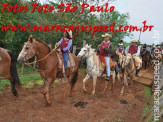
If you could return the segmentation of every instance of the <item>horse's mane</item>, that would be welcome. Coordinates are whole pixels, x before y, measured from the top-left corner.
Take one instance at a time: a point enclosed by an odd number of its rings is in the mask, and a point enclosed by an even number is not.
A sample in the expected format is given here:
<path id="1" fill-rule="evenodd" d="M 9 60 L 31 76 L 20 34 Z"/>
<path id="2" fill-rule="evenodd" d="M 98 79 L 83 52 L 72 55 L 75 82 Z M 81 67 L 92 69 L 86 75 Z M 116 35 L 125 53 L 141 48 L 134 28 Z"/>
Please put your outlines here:
<path id="1" fill-rule="evenodd" d="M 51 52 L 52 49 L 48 46 L 45 42 L 38 39 L 35 39 L 36 41 L 42 44 L 47 47 L 49 52 Z"/>
<path id="2" fill-rule="evenodd" d="M 104 68 L 104 65 L 99 58 L 95 52 L 95 49 L 91 48 L 91 49 L 95 54 L 93 56 L 93 60 L 96 66 L 99 67 L 100 72 L 103 72 Z"/>

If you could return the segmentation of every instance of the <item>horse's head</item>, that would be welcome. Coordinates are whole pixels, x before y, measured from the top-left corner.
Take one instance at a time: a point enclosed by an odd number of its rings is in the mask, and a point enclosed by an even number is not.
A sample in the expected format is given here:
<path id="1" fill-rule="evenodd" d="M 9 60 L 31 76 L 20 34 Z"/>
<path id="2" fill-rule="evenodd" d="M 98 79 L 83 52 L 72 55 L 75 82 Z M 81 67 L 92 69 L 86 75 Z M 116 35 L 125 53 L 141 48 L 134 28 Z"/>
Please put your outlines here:
<path id="1" fill-rule="evenodd" d="M 86 46 L 82 48 L 80 52 L 78 53 L 77 57 L 81 59 L 85 59 L 85 58 L 89 57 L 89 54 L 91 47 L 92 46 L 87 44 Z"/>
<path id="2" fill-rule="evenodd" d="M 36 49 L 33 47 L 35 47 L 34 44 L 34 40 L 32 36 L 33 35 L 31 35 L 28 40 L 29 41 L 25 42 L 24 47 L 23 46 L 22 50 L 19 55 L 17 61 L 20 63 L 24 63 L 28 60 L 32 58 L 32 57 L 36 55 Z"/>
<path id="3" fill-rule="evenodd" d="M 127 66 L 130 62 L 132 58 L 132 56 L 129 52 L 125 57 L 124 64 L 124 66 Z"/>

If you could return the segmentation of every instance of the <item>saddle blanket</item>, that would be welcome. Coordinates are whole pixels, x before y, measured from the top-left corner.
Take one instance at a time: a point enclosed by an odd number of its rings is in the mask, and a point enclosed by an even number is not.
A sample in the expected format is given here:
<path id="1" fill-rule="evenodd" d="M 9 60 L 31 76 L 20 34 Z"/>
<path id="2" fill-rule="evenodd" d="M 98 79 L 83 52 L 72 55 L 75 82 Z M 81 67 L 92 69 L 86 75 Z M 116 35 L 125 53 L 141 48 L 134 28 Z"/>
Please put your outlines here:
<path id="1" fill-rule="evenodd" d="M 70 52 L 68 62 L 68 66 L 66 67 L 70 68 L 73 68 L 75 66 L 75 62 L 73 58 L 71 53 Z M 57 55 L 59 60 L 59 64 L 60 66 L 58 67 L 62 68 L 62 66 L 64 63 L 63 62 L 63 58 L 62 53 L 58 52 Z"/>

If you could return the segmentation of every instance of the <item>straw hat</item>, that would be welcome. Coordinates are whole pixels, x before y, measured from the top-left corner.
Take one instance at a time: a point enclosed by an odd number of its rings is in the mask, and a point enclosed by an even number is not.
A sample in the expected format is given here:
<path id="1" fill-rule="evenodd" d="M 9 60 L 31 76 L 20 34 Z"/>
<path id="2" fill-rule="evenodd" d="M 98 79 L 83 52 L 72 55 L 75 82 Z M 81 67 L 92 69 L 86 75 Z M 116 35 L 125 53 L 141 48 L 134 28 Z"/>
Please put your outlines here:
<path id="1" fill-rule="evenodd" d="M 71 39 L 72 37 L 72 31 L 65 28 L 65 29 L 68 33 Z"/>
<path id="2" fill-rule="evenodd" d="M 119 46 L 123 46 L 122 42 L 121 44 L 120 42 Z"/>
<path id="3" fill-rule="evenodd" d="M 103 34 L 102 37 L 107 37 L 111 38 L 113 37 L 109 34 L 107 32 L 104 36 Z"/>
<path id="4" fill-rule="evenodd" d="M 130 42 L 134 43 L 134 42 L 138 43 L 138 41 L 137 40 L 133 40 Z"/>

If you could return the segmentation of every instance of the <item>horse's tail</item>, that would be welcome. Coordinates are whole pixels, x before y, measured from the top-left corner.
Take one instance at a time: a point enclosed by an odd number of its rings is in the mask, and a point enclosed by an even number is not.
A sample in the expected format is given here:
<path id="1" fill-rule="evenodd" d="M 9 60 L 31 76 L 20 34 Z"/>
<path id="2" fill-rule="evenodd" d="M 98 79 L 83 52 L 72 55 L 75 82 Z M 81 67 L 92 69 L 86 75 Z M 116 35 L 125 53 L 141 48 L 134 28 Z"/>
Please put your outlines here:
<path id="1" fill-rule="evenodd" d="M 74 75 L 71 81 L 71 89 L 72 91 L 77 81 L 78 75 L 78 70 L 77 70 Z"/>
<path id="2" fill-rule="evenodd" d="M 14 54 L 10 51 L 7 51 L 11 58 L 11 63 L 10 70 L 10 74 L 14 83 L 19 86 L 21 85 L 19 77 L 17 72 L 16 63 L 16 58 Z"/>

